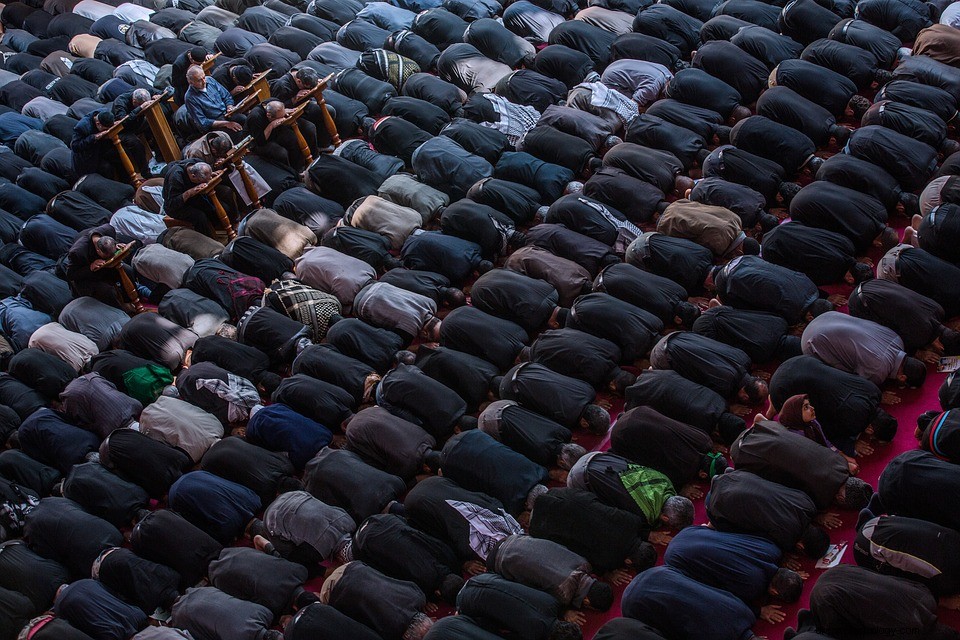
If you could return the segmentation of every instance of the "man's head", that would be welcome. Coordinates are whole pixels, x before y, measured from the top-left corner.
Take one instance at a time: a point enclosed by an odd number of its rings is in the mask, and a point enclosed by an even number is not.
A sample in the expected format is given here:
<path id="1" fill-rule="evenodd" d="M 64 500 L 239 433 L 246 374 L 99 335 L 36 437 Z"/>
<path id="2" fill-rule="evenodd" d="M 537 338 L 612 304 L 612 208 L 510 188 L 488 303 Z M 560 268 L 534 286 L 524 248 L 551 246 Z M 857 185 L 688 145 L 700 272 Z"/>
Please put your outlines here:
<path id="1" fill-rule="evenodd" d="M 785 207 L 788 207 L 792 200 L 800 190 L 801 186 L 795 182 L 784 182 L 779 185 L 778 190 Z"/>
<path id="2" fill-rule="evenodd" d="M 588 589 L 587 595 L 584 601 L 584 604 L 594 609 L 601 611 L 605 611 L 609 610 L 613 603 L 613 596 L 612 589 L 609 584 L 596 580 Z"/>
<path id="3" fill-rule="evenodd" d="M 692 327 L 693 323 L 701 314 L 700 308 L 694 304 L 686 301 L 682 301 L 676 305 L 674 320 L 676 324 L 688 328 Z"/>
<path id="4" fill-rule="evenodd" d="M 197 46 L 190 49 L 189 54 L 190 61 L 195 65 L 199 65 L 205 61 L 208 54 L 206 50 L 203 47 Z"/>
<path id="5" fill-rule="evenodd" d="M 839 506 L 856 511 L 858 511 L 866 507 L 870 500 L 874 492 L 872 486 L 860 478 L 850 476 L 840 489 L 835 497 L 835 501 Z"/>
<path id="6" fill-rule="evenodd" d="M 94 241 L 94 245 L 97 255 L 102 259 L 106 260 L 111 258 L 115 253 L 117 244 L 115 238 L 108 236 L 101 236 Z"/>
<path id="7" fill-rule="evenodd" d="M 625 564 L 639 573 L 651 568 L 656 564 L 658 557 L 656 549 L 652 544 L 638 537 L 635 541 L 633 546 L 625 559 Z"/>
<path id="8" fill-rule="evenodd" d="M 580 424 L 592 433 L 599 435 L 605 434 L 610 429 L 610 415 L 605 409 L 595 404 L 588 404 L 584 409 L 581 415 Z"/>
<path id="9" fill-rule="evenodd" d="M 685 194 L 688 189 L 692 189 L 695 185 L 694 181 L 688 176 L 684 174 L 678 174 L 675 179 L 675 190 L 677 194 Z"/>
<path id="10" fill-rule="evenodd" d="M 729 466 L 727 459 L 721 453 L 707 453 L 703 458 L 701 462 L 700 469 L 698 474 L 701 479 L 708 480 L 716 476 L 724 473 Z"/>
<path id="11" fill-rule="evenodd" d="M 206 75 L 202 68 L 198 65 L 189 67 L 186 73 L 186 78 L 189 86 L 199 91 L 205 89 L 206 83 Z"/>
<path id="12" fill-rule="evenodd" d="M 433 619 L 422 613 L 417 613 L 412 620 L 409 626 L 403 636 L 404 640 L 421 640 L 429 631 L 433 624 Z"/>
<path id="13" fill-rule="evenodd" d="M 860 120 L 872 104 L 866 97 L 856 94 L 848 101 L 848 106 L 850 109 L 855 120 Z"/>
<path id="14" fill-rule="evenodd" d="M 898 427 L 898 422 L 894 417 L 878 406 L 869 428 L 876 439 L 881 442 L 890 442 L 895 437 Z"/>
<path id="15" fill-rule="evenodd" d="M 540 496 L 548 492 L 548 488 L 544 485 L 539 483 L 534 485 L 528 493 L 526 500 L 525 507 L 526 511 L 532 511 L 535 504 L 536 499 Z"/>
<path id="16" fill-rule="evenodd" d="M 271 99 L 262 104 L 263 108 L 268 120 L 273 121 L 283 118 L 285 114 L 285 108 L 283 103 L 276 99 Z"/>
<path id="17" fill-rule="evenodd" d="M 750 109 L 742 105 L 738 105 L 732 111 L 729 119 L 730 125 L 750 117 L 752 113 Z"/>
<path id="18" fill-rule="evenodd" d="M 115 125 L 115 118 L 111 110 L 107 109 L 103 109 L 94 116 L 94 121 L 96 126 L 99 131 L 104 131 Z"/>
<path id="19" fill-rule="evenodd" d="M 456 598 L 465 583 L 462 577 L 454 574 L 449 574 L 442 579 L 438 590 L 441 597 L 444 601 L 452 605 L 456 605 Z"/>
<path id="20" fill-rule="evenodd" d="M 867 264 L 859 262 L 855 262 L 851 267 L 849 271 L 849 283 L 855 285 L 873 279 L 874 277 L 873 269 Z"/>
<path id="21" fill-rule="evenodd" d="M 806 320 L 809 321 L 826 313 L 834 310 L 834 304 L 825 298 L 818 298 L 806 309 Z"/>
<path id="22" fill-rule="evenodd" d="M 616 373 L 609 385 L 612 392 L 622 396 L 628 387 L 635 383 L 637 379 L 637 376 L 625 370 L 618 368 Z"/>
<path id="23" fill-rule="evenodd" d="M 228 134 L 221 132 L 216 132 L 210 134 L 209 143 L 209 147 L 212 154 L 217 158 L 223 158 L 227 156 L 233 147 L 233 143 Z"/>
<path id="24" fill-rule="evenodd" d="M 901 383 L 911 388 L 917 388 L 923 385 L 927 372 L 927 367 L 923 362 L 916 358 L 907 356 L 904 360 L 900 371 L 897 376 L 897 380 Z"/>
<path id="25" fill-rule="evenodd" d="M 811 523 L 803 533 L 800 540 L 797 543 L 797 548 L 809 558 L 820 558 L 825 555 L 830 545 L 830 541 L 829 536 L 825 530 Z"/>
<path id="26" fill-rule="evenodd" d="M 229 74 L 232 80 L 239 86 L 245 86 L 251 83 L 253 78 L 253 69 L 246 65 L 235 65 L 230 68 Z"/>
<path id="27" fill-rule="evenodd" d="M 431 342 L 438 342 L 440 339 L 440 334 L 441 320 L 435 316 L 431 316 L 425 323 L 421 329 L 420 334 L 421 339 Z"/>
<path id="28" fill-rule="evenodd" d="M 717 428 L 722 442 L 728 445 L 732 444 L 740 434 L 746 427 L 744 420 L 735 414 L 729 412 L 725 412 L 719 417 Z"/>
<path id="29" fill-rule="evenodd" d="M 151 99 L 151 94 L 147 89 L 143 88 L 136 88 L 132 93 L 131 97 L 131 101 L 134 107 L 138 107 Z"/>
<path id="30" fill-rule="evenodd" d="M 789 569 L 780 567 L 775 573 L 768 587 L 768 594 L 773 597 L 785 603 L 791 603 L 795 602 L 800 598 L 803 588 L 803 580 L 799 574 Z"/>
<path id="31" fill-rule="evenodd" d="M 769 391 L 767 383 L 762 379 L 752 376 L 748 376 L 747 380 L 738 393 L 738 399 L 743 402 L 755 405 L 760 403 L 768 397 Z"/>
<path id="32" fill-rule="evenodd" d="M 319 79 L 317 72 L 312 67 L 304 67 L 296 72 L 295 79 L 296 84 L 300 90 L 312 90 L 317 86 Z"/>
<path id="33" fill-rule="evenodd" d="M 557 458 L 557 464 L 561 469 L 570 470 L 578 460 L 586 454 L 585 448 L 579 445 L 572 443 L 565 443 L 561 448 Z"/>
<path id="34" fill-rule="evenodd" d="M 679 531 L 693 524 L 695 512 L 693 503 L 688 498 L 681 496 L 672 496 L 665 501 L 661 511 L 660 519 L 670 530 Z"/>
<path id="35" fill-rule="evenodd" d="M 187 170 L 188 177 L 194 184 L 198 184 L 209 181 L 212 175 L 212 169 L 210 165 L 204 162 L 198 162 L 189 166 Z"/>

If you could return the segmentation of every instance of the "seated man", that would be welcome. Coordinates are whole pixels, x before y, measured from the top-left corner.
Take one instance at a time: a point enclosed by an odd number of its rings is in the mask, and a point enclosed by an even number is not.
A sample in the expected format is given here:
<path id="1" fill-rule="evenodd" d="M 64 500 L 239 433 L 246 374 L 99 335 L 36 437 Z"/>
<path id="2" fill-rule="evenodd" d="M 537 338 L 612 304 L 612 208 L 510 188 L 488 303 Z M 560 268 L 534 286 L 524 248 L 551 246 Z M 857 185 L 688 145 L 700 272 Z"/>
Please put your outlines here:
<path id="1" fill-rule="evenodd" d="M 113 144 L 105 136 L 105 132 L 115 124 L 115 117 L 110 109 L 104 108 L 84 116 L 75 126 L 70 144 L 74 172 L 79 176 L 89 173 L 98 173 L 112 179 L 119 177 L 118 169 L 121 165 L 119 156 Z M 146 163 L 146 155 L 143 146 L 135 136 L 125 136 L 124 142 L 130 150 L 129 156 L 134 163 L 135 168 L 142 170 Z M 124 174 L 123 179 L 128 178 Z"/>
<path id="2" fill-rule="evenodd" d="M 299 140 L 288 117 L 289 112 L 280 100 L 270 99 L 255 107 L 249 112 L 246 125 L 248 130 L 254 139 L 254 150 L 258 156 L 268 159 L 297 173 L 306 168 L 306 158 L 301 148 Z M 304 141 L 311 153 L 316 149 L 316 129 L 313 123 L 301 118 L 296 124 Z"/>
<path id="3" fill-rule="evenodd" d="M 313 68 L 305 66 L 300 68 L 294 67 L 291 71 L 270 83 L 270 89 L 271 97 L 281 101 L 287 109 L 291 109 L 297 106 L 318 86 L 320 78 Z M 315 126 L 318 144 L 325 147 L 332 143 L 325 119 L 321 111 L 322 107 L 317 103 L 316 99 L 311 98 L 309 103 L 304 112 L 303 118 Z M 326 109 L 333 118 L 336 113 L 331 106 L 327 104 Z"/>
<path id="4" fill-rule="evenodd" d="M 164 214 L 189 223 L 199 232 L 209 236 L 213 230 L 212 221 L 216 215 L 215 209 L 209 196 L 200 194 L 212 177 L 212 169 L 210 165 L 200 160 L 191 159 L 177 161 L 168 165 L 163 185 Z"/>
<path id="5" fill-rule="evenodd" d="M 75 294 L 79 296 L 88 295 L 112 306 L 122 306 L 117 291 L 118 276 L 114 269 L 103 269 L 103 265 L 119 251 L 124 250 L 127 245 L 118 243 L 115 229 L 109 225 L 102 225 L 80 232 L 67 253 L 67 278 Z M 124 264 L 122 268 L 128 271 L 129 275 L 133 276 L 133 270 Z"/>
<path id="6" fill-rule="evenodd" d="M 694 514 L 693 504 L 688 498 L 677 496 L 672 483 L 665 475 L 653 469 L 634 464 L 621 456 L 606 452 L 592 452 L 580 458 L 570 471 L 566 482 L 569 488 L 586 490 L 596 494 L 604 503 L 632 513 L 642 518 L 649 533 L 647 539 L 656 544 L 665 544 L 670 541 L 670 536 L 661 531 L 653 531 L 662 525 L 672 530 L 679 531 L 693 524 Z"/>
<path id="7" fill-rule="evenodd" d="M 926 376 L 926 364 L 905 354 L 903 342 L 893 330 L 871 321 L 837 312 L 827 312 L 811 321 L 804 330 L 801 338 L 803 354 L 814 356 L 829 365 L 865 378 L 879 386 L 888 380 L 893 379 L 912 388 L 921 387 Z"/>
<path id="8" fill-rule="evenodd" d="M 185 107 L 192 123 L 202 134 L 214 129 L 227 131 L 235 140 L 239 140 L 245 118 L 242 114 L 233 114 L 234 100 L 228 91 L 213 78 L 207 78 L 201 66 L 191 66 L 187 72 L 187 80 L 190 85 L 185 94 Z"/>
<path id="9" fill-rule="evenodd" d="M 700 583 L 731 593 L 753 609 L 760 619 L 772 624 L 780 622 L 786 617 L 778 605 L 764 604 L 770 600 L 793 603 L 801 596 L 804 575 L 778 566 L 783 554 L 771 541 L 757 536 L 721 532 L 709 527 L 689 527 L 675 536 L 664 556 L 664 564 Z"/>

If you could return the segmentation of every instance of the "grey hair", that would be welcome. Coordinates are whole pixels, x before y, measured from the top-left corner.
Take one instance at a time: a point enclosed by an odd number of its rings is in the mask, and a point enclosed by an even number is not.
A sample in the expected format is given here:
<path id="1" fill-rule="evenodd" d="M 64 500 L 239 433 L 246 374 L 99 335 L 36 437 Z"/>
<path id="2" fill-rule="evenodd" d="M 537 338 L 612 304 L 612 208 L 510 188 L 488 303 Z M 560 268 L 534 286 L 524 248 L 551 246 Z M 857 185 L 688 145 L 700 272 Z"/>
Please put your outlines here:
<path id="1" fill-rule="evenodd" d="M 141 103 L 150 100 L 151 96 L 150 92 L 144 88 L 136 88 L 132 93 L 132 98 L 135 102 L 139 101 Z"/>
<path id="2" fill-rule="evenodd" d="M 672 496 L 666 500 L 662 508 L 662 515 L 666 516 L 666 524 L 670 529 L 679 531 L 693 524 L 695 512 L 693 503 L 688 498 L 681 496 Z"/>

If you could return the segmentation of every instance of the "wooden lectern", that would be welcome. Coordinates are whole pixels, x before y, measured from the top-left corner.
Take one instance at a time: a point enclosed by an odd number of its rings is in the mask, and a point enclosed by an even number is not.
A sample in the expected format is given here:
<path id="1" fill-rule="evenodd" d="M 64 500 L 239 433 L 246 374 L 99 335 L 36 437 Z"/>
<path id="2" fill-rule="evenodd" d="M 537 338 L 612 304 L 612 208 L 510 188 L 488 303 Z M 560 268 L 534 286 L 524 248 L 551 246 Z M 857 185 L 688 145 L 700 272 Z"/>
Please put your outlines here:
<path id="1" fill-rule="evenodd" d="M 134 187 L 139 187 L 144 181 L 135 168 L 126 151 L 123 147 L 119 136 L 125 122 L 129 116 L 125 116 L 122 120 L 117 121 L 108 129 L 98 134 L 98 137 L 105 137 L 109 139 L 116 150 L 122 165 Z"/>
<path id="2" fill-rule="evenodd" d="M 240 176 L 248 197 L 251 201 L 251 205 L 255 208 L 261 208 L 259 196 L 250 176 L 245 167 L 243 161 L 244 156 L 248 153 L 249 148 L 253 141 L 252 136 L 247 136 L 231 149 L 227 156 L 216 161 L 215 167 L 218 168 L 231 164 Z"/>
<path id="3" fill-rule="evenodd" d="M 104 263 L 101 269 L 115 269 L 117 273 L 120 284 L 120 288 L 129 301 L 134 307 L 134 311 L 138 314 L 145 311 L 135 287 L 129 276 L 124 269 L 123 260 L 131 254 L 133 250 L 133 244 L 132 242 L 122 249 L 117 251 L 111 258 Z"/>
<path id="4" fill-rule="evenodd" d="M 306 102 L 314 97 L 321 109 L 325 125 L 334 147 L 337 147 L 342 143 L 334 121 L 328 110 L 322 91 L 327 88 L 334 74 L 330 74 L 319 81 L 317 86 L 313 89 L 300 100 L 297 101 L 298 106 Z"/>
<path id="5" fill-rule="evenodd" d="M 307 105 L 307 101 L 303 101 L 299 106 L 295 108 L 281 120 L 285 124 L 289 124 L 294 133 L 298 143 L 299 149 L 305 160 L 306 167 L 313 163 L 313 159 L 312 152 L 298 125 L 298 120 L 303 113 Z"/>
<path id="6" fill-rule="evenodd" d="M 182 159 L 180 148 L 176 141 L 169 124 L 162 110 L 161 100 L 157 99 L 144 104 L 142 112 L 150 128 L 151 132 L 163 159 L 167 163 L 173 162 Z"/>
<path id="7" fill-rule="evenodd" d="M 233 240 L 237 235 L 223 206 L 216 194 L 215 189 L 222 181 L 226 171 L 221 169 L 213 174 L 211 178 L 207 183 L 205 188 L 198 193 L 201 195 L 205 195 L 209 197 L 213 205 L 216 214 L 220 229 L 226 232 L 229 240 Z"/>
<path id="8" fill-rule="evenodd" d="M 220 56 L 222 52 L 217 52 L 209 56 L 202 62 L 200 66 L 203 70 L 205 75 L 209 75 L 214 66 L 215 62 Z"/>

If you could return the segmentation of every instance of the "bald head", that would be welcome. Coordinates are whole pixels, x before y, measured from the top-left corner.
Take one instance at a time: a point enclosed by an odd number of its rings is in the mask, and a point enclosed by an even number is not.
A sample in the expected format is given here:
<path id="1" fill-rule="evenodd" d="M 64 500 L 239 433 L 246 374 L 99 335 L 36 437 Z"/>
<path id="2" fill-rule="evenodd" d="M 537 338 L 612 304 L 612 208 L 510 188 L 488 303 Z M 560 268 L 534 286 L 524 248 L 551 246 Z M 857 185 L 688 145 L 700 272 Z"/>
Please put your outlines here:
<path id="1" fill-rule="evenodd" d="M 210 165 L 204 162 L 199 162 L 190 166 L 187 170 L 188 175 L 194 184 L 198 184 L 209 181 L 212 175 L 212 169 Z"/>
<path id="2" fill-rule="evenodd" d="M 278 100 L 268 100 L 263 106 L 267 118 L 272 121 L 283 117 L 285 113 L 285 108 L 283 103 Z"/>

